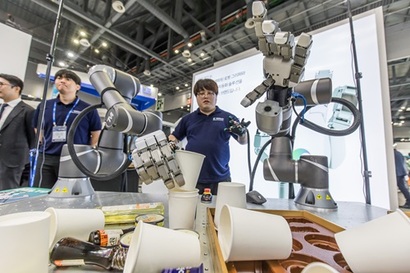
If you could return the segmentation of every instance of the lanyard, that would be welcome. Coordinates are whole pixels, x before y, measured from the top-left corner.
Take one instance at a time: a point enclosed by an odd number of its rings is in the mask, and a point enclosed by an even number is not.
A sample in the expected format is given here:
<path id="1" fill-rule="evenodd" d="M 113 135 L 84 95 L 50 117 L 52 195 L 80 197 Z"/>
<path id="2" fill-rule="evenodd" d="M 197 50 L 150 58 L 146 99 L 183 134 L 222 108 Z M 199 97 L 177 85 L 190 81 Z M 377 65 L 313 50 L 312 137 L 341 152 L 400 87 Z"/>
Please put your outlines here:
<path id="1" fill-rule="evenodd" d="M 77 98 L 74 104 L 74 105 L 67 114 L 64 122 L 63 126 L 66 126 L 68 119 L 71 114 L 77 105 L 79 101 L 79 98 Z M 55 116 L 56 108 L 56 102 L 54 102 L 53 111 L 53 126 L 56 126 L 56 120 Z"/>

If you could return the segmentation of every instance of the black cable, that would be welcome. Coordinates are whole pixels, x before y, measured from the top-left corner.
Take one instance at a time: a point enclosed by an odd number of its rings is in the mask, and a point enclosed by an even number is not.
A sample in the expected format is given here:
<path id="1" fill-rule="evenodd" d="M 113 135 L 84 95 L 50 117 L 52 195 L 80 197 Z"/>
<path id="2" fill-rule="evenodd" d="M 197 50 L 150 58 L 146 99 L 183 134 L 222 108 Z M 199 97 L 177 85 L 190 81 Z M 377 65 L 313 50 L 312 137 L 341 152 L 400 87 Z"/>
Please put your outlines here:
<path id="1" fill-rule="evenodd" d="M 249 178 L 251 178 L 251 172 L 252 174 L 251 166 L 250 149 L 250 135 L 248 129 L 246 129 L 247 139 L 247 150 L 248 166 Z"/>
<path id="2" fill-rule="evenodd" d="M 252 169 L 250 180 L 249 191 L 252 191 L 253 189 L 254 179 L 256 172 L 259 161 L 266 148 L 271 142 L 272 141 L 267 141 L 262 147 L 258 154 L 257 158 L 254 165 L 253 170 Z"/>
<path id="3" fill-rule="evenodd" d="M 341 130 L 334 130 L 322 127 L 307 120 L 305 118 L 303 122 L 300 122 L 302 117 L 296 112 L 297 117 L 295 121 L 296 124 L 299 124 L 319 133 L 332 136 L 343 136 L 348 135 L 352 133 L 360 126 L 361 122 L 361 114 L 354 104 L 344 99 L 340 98 L 331 98 L 331 102 L 339 103 L 345 106 L 350 110 L 353 115 L 354 119 L 351 125 L 347 129 Z M 296 127 L 294 127 L 294 131 L 296 131 Z M 294 136 L 293 131 L 291 136 Z"/>
<path id="4" fill-rule="evenodd" d="M 104 174 L 94 173 L 90 171 L 82 164 L 77 155 L 74 146 L 74 136 L 78 125 L 84 116 L 89 112 L 102 106 L 104 104 L 93 105 L 89 106 L 80 112 L 74 120 L 72 124 L 68 133 L 67 140 L 67 147 L 71 157 L 76 166 L 86 175 L 96 180 L 101 181 L 105 181 L 113 179 L 117 177 L 121 174 L 127 169 L 131 162 L 129 158 L 120 166 L 117 169 L 117 170 L 110 174 Z"/>

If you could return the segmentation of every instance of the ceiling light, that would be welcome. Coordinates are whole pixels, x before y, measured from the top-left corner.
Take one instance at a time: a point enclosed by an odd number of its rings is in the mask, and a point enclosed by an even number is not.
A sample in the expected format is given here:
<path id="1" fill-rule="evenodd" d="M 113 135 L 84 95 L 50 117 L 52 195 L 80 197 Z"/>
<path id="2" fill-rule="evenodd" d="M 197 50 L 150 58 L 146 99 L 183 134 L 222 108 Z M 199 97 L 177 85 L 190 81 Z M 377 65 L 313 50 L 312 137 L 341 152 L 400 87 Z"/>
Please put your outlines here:
<path id="1" fill-rule="evenodd" d="M 106 42 L 102 42 L 101 46 L 102 44 L 102 47 L 106 48 L 108 45 Z"/>
<path id="2" fill-rule="evenodd" d="M 89 41 L 87 40 L 89 39 L 83 38 L 79 40 L 79 42 L 82 46 L 86 47 L 90 47 L 91 45 Z"/>
<path id="3" fill-rule="evenodd" d="M 116 12 L 120 13 L 124 13 L 126 10 L 122 2 L 120 1 L 115 1 L 112 3 L 112 7 Z"/>
<path id="4" fill-rule="evenodd" d="M 80 41 L 77 39 L 73 39 L 73 43 L 78 45 L 79 43 L 80 45 Z"/>
<path id="5" fill-rule="evenodd" d="M 74 56 L 74 53 L 72 52 L 67 52 L 67 56 L 71 58 L 75 57 Z"/>
<path id="6" fill-rule="evenodd" d="M 63 67 L 67 65 L 62 61 L 61 61 L 57 64 L 59 64 L 59 66 Z"/>
<path id="7" fill-rule="evenodd" d="M 204 51 L 203 53 L 202 51 L 200 54 L 201 57 L 204 57 L 205 55 Z"/>
<path id="8" fill-rule="evenodd" d="M 179 90 L 180 89 L 178 85 L 176 88 L 176 90 Z"/>
<path id="9" fill-rule="evenodd" d="M 248 18 L 246 22 L 245 21 L 245 26 L 247 29 L 251 29 L 255 27 L 255 23 L 253 19 L 254 18 Z"/>
<path id="10" fill-rule="evenodd" d="M 175 49 L 174 52 L 175 54 L 179 54 L 179 50 L 177 49 Z"/>
<path id="11" fill-rule="evenodd" d="M 100 53 L 99 49 L 95 49 L 94 52 L 98 54 L 99 53 Z"/>
<path id="12" fill-rule="evenodd" d="M 185 83 L 185 87 L 188 87 L 188 83 Z"/>
<path id="13" fill-rule="evenodd" d="M 158 96 L 162 96 L 162 93 L 160 92 L 159 91 Z"/>
<path id="14" fill-rule="evenodd" d="M 188 42 L 187 46 L 190 47 L 192 47 L 194 45 L 190 42 Z"/>
<path id="15" fill-rule="evenodd" d="M 182 56 L 187 58 L 191 57 L 191 54 L 189 50 L 187 49 L 186 49 L 182 52 Z"/>
<path id="16" fill-rule="evenodd" d="M 81 31 L 79 32 L 80 36 L 84 37 L 88 36 L 87 35 L 85 31 Z"/>

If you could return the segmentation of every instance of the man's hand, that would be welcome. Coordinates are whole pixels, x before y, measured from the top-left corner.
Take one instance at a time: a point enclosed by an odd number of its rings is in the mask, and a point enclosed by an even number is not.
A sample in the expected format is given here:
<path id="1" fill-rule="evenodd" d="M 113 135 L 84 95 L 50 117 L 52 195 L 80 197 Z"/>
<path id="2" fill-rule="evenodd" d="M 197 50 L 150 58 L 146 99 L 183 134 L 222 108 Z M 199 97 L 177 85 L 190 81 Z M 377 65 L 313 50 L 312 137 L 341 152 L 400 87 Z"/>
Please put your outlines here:
<path id="1" fill-rule="evenodd" d="M 224 130 L 227 131 L 237 135 L 240 136 L 244 135 L 247 129 L 251 122 L 250 121 L 246 122 L 242 118 L 241 122 L 236 121 L 233 117 L 230 116 L 229 119 L 229 127 Z"/>
<path id="2" fill-rule="evenodd" d="M 172 151 L 172 152 L 176 152 L 174 151 L 181 149 L 176 145 L 178 144 L 174 141 L 169 141 L 168 144 L 170 148 Z"/>
<path id="3" fill-rule="evenodd" d="M 179 141 L 178 140 L 174 135 L 170 134 L 168 137 L 168 144 L 170 148 L 173 151 L 171 152 L 175 152 L 175 151 L 180 149 L 181 148 L 177 145 Z"/>

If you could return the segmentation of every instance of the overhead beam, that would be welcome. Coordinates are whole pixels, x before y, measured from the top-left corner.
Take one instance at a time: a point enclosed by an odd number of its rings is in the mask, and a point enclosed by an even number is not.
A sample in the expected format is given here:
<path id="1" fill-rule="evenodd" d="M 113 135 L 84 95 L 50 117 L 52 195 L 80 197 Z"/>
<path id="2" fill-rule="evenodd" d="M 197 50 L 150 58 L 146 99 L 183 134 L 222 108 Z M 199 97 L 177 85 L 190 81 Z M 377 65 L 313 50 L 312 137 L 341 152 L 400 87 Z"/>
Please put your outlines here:
<path id="1" fill-rule="evenodd" d="M 150 0 L 137 0 L 138 3 L 150 12 L 160 20 L 167 25 L 173 30 L 180 35 L 185 39 L 189 39 L 189 35 L 187 31 L 180 25 L 170 16 L 167 14 L 161 9 L 153 4 L 152 4 Z"/>

